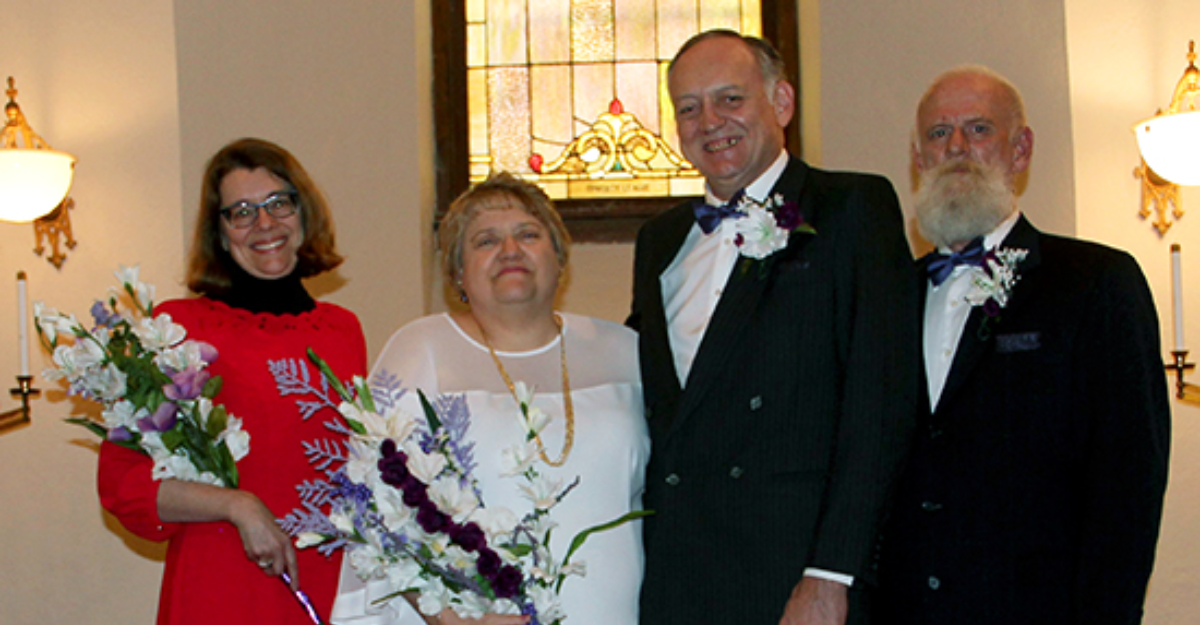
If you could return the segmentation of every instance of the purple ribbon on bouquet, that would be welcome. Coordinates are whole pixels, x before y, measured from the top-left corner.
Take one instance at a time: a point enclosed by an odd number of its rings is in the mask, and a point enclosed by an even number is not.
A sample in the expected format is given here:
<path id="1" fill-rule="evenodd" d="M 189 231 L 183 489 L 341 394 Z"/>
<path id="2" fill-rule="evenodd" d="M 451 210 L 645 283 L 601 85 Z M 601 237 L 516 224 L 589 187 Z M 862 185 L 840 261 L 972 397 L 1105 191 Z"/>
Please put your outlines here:
<path id="1" fill-rule="evenodd" d="M 292 591 L 293 595 L 306 612 L 315 625 L 325 625 L 312 604 L 308 595 L 303 590 L 297 589 Z M 280 579 L 291 589 L 291 577 L 285 572 L 280 574 Z"/>

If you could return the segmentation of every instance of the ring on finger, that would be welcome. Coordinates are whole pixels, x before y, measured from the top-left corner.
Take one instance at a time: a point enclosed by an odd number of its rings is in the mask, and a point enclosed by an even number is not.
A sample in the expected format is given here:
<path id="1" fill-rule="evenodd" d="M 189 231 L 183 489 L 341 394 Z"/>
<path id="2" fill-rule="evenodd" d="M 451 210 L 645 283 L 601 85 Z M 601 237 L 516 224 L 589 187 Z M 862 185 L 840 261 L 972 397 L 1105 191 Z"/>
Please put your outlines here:
<path id="1" fill-rule="evenodd" d="M 263 569 L 271 567 L 273 563 L 270 559 L 262 559 L 257 562 L 258 566 Z"/>

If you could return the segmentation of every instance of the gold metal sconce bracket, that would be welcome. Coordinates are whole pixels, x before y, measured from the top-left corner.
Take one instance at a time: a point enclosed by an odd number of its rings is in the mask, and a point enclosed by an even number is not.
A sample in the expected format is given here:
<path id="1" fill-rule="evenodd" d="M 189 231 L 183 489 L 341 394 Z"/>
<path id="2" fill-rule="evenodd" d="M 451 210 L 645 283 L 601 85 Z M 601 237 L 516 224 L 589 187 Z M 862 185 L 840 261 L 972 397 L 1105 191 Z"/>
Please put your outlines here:
<path id="1" fill-rule="evenodd" d="M 1139 213 L 1142 220 L 1154 215 L 1153 225 L 1160 235 L 1165 235 L 1174 222 L 1171 217 L 1179 221 L 1184 215 L 1179 186 L 1160 177 L 1142 159 L 1139 167 L 1134 168 L 1134 176 L 1141 181 L 1141 205 Z"/>

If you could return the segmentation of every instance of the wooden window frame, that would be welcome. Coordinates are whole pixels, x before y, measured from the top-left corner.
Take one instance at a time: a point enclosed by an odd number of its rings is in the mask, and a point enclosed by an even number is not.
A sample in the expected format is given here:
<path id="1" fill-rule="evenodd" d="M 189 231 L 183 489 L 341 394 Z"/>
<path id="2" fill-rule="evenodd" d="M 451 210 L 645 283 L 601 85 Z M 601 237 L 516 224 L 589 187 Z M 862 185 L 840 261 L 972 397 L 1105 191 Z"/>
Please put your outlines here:
<path id="1" fill-rule="evenodd" d="M 431 3 L 434 96 L 436 196 L 435 228 L 453 200 L 469 186 L 469 156 L 467 108 L 466 28 L 465 0 L 438 0 Z M 575 243 L 633 242 L 638 229 L 647 219 L 681 202 L 679 197 L 584 199 L 567 199 L 554 201 Z M 775 46 L 787 63 L 787 78 L 796 89 L 799 104 L 799 50 L 797 9 L 796 0 L 761 0 L 763 37 Z M 787 142 L 793 154 L 800 155 L 800 113 L 798 108 L 787 130 Z"/>

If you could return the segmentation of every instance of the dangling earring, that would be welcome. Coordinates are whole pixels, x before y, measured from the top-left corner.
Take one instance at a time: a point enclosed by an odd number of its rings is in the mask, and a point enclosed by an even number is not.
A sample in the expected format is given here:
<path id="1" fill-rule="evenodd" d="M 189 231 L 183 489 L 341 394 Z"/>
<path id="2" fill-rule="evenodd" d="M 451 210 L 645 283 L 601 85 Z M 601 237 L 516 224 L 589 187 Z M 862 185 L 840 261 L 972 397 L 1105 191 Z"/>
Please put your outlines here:
<path id="1" fill-rule="evenodd" d="M 461 302 L 465 304 L 469 303 L 469 299 L 465 291 L 461 278 L 456 281 L 456 283 L 458 286 L 458 291 Z"/>

